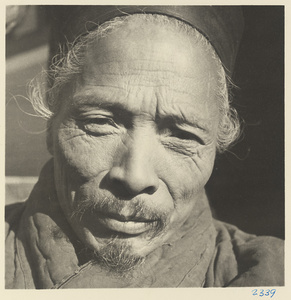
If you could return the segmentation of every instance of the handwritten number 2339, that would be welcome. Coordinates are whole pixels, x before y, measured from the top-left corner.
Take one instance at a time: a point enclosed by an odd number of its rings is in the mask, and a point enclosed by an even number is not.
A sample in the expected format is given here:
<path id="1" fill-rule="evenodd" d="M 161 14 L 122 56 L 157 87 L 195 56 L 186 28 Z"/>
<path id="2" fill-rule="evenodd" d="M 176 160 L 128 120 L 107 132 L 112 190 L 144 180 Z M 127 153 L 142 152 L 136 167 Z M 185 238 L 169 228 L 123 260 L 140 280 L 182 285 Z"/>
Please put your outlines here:
<path id="1" fill-rule="evenodd" d="M 261 297 L 266 296 L 270 296 L 271 299 L 274 295 L 276 291 L 276 289 L 271 289 L 273 290 L 268 289 L 264 290 L 264 289 L 257 290 L 259 289 L 256 289 L 252 290 L 253 295 L 257 295 Z"/>

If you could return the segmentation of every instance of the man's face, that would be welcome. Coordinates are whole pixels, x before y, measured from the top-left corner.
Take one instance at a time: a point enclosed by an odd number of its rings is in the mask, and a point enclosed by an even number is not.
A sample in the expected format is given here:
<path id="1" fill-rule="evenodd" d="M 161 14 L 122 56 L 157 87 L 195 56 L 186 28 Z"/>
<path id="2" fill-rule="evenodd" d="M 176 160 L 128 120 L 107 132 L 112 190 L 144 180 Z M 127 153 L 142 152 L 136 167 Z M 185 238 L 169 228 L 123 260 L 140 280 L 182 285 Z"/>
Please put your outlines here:
<path id="1" fill-rule="evenodd" d="M 126 25 L 114 33 L 102 39 L 88 49 L 84 71 L 72 93 L 60 99 L 62 105 L 53 125 L 53 147 L 55 166 L 55 181 L 59 200 L 69 222 L 81 241 L 88 247 L 98 252 L 103 252 L 107 245 L 113 245 L 130 255 L 144 256 L 171 239 L 187 219 L 193 210 L 195 203 L 201 196 L 212 171 L 215 154 L 217 130 L 219 115 L 216 99 L 217 70 L 211 56 L 200 46 L 195 45 L 189 37 L 150 24 L 143 28 L 141 24 L 136 23 L 131 25 Z"/>

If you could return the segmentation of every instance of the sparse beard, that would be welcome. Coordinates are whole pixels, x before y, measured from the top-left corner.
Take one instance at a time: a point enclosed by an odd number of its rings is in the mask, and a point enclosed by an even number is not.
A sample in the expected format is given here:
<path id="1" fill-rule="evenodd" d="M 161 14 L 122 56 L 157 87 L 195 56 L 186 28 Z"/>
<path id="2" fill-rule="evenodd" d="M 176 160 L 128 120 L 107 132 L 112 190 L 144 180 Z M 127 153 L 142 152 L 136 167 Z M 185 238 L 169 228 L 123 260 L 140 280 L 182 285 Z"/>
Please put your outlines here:
<path id="1" fill-rule="evenodd" d="M 93 262 L 98 264 L 104 267 L 111 272 L 117 275 L 124 277 L 132 277 L 132 271 L 138 267 L 142 265 L 145 260 L 145 257 L 140 256 L 132 254 L 129 246 L 126 241 L 122 240 L 116 238 L 112 240 L 98 251 L 93 251 Z"/>
<path id="2" fill-rule="evenodd" d="M 101 212 L 107 213 L 108 212 L 119 213 L 124 207 L 129 206 L 134 212 L 134 216 L 157 221 L 153 223 L 152 228 L 144 234 L 143 238 L 150 241 L 154 238 L 158 238 L 158 236 L 162 235 L 167 224 L 167 213 L 159 211 L 154 211 L 145 205 L 143 199 L 138 199 L 132 200 L 130 204 L 126 201 L 111 196 L 109 197 L 103 197 L 101 201 L 95 201 L 88 199 L 81 201 L 75 203 L 74 208 L 70 217 L 80 221 L 85 220 L 89 217 L 95 218 Z M 107 243 L 97 250 L 91 250 L 91 258 L 93 262 L 103 267 L 118 276 L 121 275 L 126 277 L 130 277 L 133 271 L 137 269 L 136 267 L 142 265 L 145 260 L 145 257 L 135 253 L 132 248 L 130 242 L 130 238 L 136 238 L 126 234 L 117 232 L 111 232 L 111 234 L 106 236 Z M 98 240 L 99 236 L 96 235 L 94 239 Z"/>

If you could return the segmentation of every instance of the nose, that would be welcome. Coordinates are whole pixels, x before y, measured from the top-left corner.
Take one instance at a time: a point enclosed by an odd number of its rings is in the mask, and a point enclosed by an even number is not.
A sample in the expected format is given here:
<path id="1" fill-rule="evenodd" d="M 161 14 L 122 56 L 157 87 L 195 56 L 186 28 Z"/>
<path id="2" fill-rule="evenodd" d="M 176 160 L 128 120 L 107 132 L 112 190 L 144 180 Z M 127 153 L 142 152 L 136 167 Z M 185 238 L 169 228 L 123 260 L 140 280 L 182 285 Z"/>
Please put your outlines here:
<path id="1" fill-rule="evenodd" d="M 151 194 L 155 193 L 159 186 L 159 179 L 156 173 L 154 163 L 155 146 L 153 142 L 153 138 L 147 133 L 143 131 L 139 132 L 136 132 L 125 139 L 123 149 L 116 155 L 117 159 L 109 172 L 108 177 L 110 181 L 114 186 L 114 188 L 118 193 L 133 196 L 144 193 Z"/>

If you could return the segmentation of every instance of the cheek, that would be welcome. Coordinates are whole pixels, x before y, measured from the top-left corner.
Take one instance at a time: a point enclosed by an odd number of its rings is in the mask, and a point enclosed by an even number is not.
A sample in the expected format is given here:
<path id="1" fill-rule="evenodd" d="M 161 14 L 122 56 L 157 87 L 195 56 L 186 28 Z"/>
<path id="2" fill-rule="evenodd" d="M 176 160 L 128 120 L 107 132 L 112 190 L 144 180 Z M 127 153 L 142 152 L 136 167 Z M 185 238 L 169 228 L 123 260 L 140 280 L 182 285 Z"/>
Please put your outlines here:
<path id="1" fill-rule="evenodd" d="M 172 155 L 169 156 L 168 161 L 164 161 L 164 166 L 168 166 L 168 168 L 164 167 L 164 174 L 165 181 L 172 196 L 177 202 L 180 199 L 188 199 L 190 200 L 202 190 L 207 182 L 212 172 L 215 156 L 216 151 L 214 146 L 210 145 L 208 146 L 203 146 L 203 148 L 198 150 L 196 154 L 191 157 Z"/>
<path id="2" fill-rule="evenodd" d="M 96 176 L 101 172 L 108 170 L 112 165 L 118 146 L 118 140 L 115 136 L 109 137 L 93 137 L 87 134 L 83 131 L 79 129 L 70 127 L 62 127 L 58 131 L 55 142 L 55 153 L 54 155 L 64 167 L 68 169 L 68 171 L 77 176 L 84 179 Z"/>

